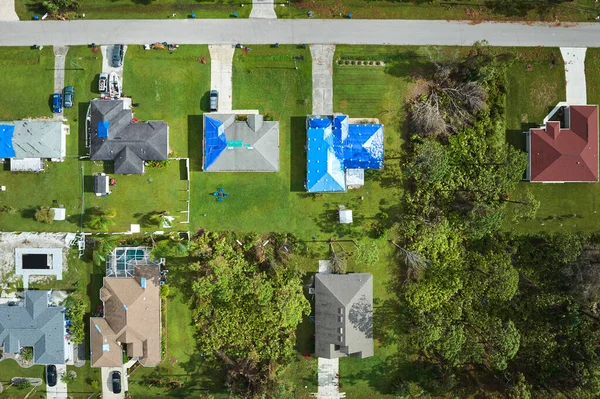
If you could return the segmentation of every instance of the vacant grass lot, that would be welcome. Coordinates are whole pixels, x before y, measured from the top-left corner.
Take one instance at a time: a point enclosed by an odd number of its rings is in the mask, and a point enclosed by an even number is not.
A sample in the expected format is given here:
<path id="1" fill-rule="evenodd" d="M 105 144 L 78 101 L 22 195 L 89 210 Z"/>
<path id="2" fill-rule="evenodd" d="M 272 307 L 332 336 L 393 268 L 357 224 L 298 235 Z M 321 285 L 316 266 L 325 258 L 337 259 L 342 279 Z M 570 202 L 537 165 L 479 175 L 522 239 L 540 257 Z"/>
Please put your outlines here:
<path id="1" fill-rule="evenodd" d="M 0 97 L 0 121 L 9 121 L 17 119 L 48 117 L 52 115 L 50 100 L 53 93 L 54 57 L 51 47 L 47 46 L 40 50 L 35 50 L 25 47 L 0 47 L 0 73 L 3 78 L 3 82 L 0 86 L 5 88 L 5 95 Z"/>
<path id="2" fill-rule="evenodd" d="M 524 0 L 501 1 L 463 0 L 398 1 L 390 0 L 292 0 L 291 7 L 275 7 L 279 18 L 308 18 L 307 11 L 313 11 L 313 18 L 347 18 L 350 13 L 353 18 L 374 19 L 436 19 L 459 20 L 519 20 L 536 21 L 540 20 L 551 21 L 591 21 L 596 17 L 598 9 L 594 0 L 579 0 L 564 2 L 553 8 L 535 7 L 535 2 Z"/>
<path id="3" fill-rule="evenodd" d="M 96 0 L 92 1 L 81 1 L 79 10 L 73 14 L 73 18 L 80 18 L 83 13 L 87 19 L 155 19 L 178 18 L 187 18 L 194 12 L 196 18 L 231 18 L 236 11 L 239 18 L 247 18 L 251 10 L 250 6 L 241 6 L 241 2 L 212 0 L 163 0 L 156 2 L 145 0 Z M 15 10 L 21 20 L 31 20 L 35 14 L 42 16 L 45 12 L 40 0 L 15 0 Z M 172 17 L 174 12 L 176 16 Z"/>

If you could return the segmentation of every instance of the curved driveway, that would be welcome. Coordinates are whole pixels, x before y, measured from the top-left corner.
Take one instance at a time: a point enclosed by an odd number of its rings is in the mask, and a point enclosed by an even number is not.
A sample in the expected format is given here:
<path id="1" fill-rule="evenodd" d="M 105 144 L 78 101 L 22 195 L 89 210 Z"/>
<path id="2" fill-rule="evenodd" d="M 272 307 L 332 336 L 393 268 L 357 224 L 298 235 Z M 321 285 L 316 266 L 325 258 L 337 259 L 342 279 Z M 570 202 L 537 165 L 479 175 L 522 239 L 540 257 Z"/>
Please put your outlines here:
<path id="1" fill-rule="evenodd" d="M 64 21 L 12 21 L 0 22 L 0 46 L 59 45 L 77 45 L 94 43 L 105 44 L 115 44 L 119 43 L 140 44 L 166 41 L 181 44 L 270 44 L 274 43 L 289 44 L 384 44 L 407 45 L 470 45 L 479 40 L 487 40 L 491 45 L 504 46 L 600 47 L 600 24 L 594 23 L 569 24 L 559 25 L 555 24 L 485 23 L 476 24 L 467 21 L 377 20 L 324 20 L 220 19 L 197 19 L 175 20 L 90 20 Z"/>

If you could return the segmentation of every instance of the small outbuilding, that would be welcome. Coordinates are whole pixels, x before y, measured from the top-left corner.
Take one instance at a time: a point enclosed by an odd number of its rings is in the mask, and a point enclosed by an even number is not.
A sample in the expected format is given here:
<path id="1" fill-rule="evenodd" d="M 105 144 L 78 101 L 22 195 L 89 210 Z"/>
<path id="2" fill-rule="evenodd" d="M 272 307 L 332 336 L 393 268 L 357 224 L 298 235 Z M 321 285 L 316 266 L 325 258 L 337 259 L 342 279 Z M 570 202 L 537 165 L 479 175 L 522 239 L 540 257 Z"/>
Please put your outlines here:
<path id="1" fill-rule="evenodd" d="M 339 220 L 341 224 L 351 224 L 353 221 L 352 210 L 346 209 L 343 205 L 339 205 Z"/>
<path id="2" fill-rule="evenodd" d="M 58 208 L 50 208 L 54 213 L 53 220 L 60 221 L 64 221 L 66 218 L 66 211 L 64 207 L 60 207 Z"/>
<path id="3" fill-rule="evenodd" d="M 103 173 L 99 173 L 93 177 L 93 186 L 94 192 L 96 196 L 105 197 L 110 193 L 109 186 L 109 180 L 110 180 L 109 176 Z"/>

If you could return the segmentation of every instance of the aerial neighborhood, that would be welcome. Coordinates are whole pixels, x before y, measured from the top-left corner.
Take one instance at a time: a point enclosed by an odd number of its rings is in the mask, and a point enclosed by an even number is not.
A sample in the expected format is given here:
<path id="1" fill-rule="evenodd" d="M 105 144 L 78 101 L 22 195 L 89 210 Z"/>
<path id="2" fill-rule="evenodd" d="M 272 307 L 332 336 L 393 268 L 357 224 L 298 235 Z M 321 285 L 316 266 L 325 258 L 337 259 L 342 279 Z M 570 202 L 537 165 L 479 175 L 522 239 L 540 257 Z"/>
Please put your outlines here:
<path id="1" fill-rule="evenodd" d="M 250 398 L 254 399 L 425 398 L 591 399 L 600 397 L 600 174 L 599 163 L 600 5 L 590 0 L 492 0 L 480 3 L 431 0 L 207 1 L 65 0 L 0 0 L 0 67 L 5 95 L 0 98 L 0 399 Z"/>

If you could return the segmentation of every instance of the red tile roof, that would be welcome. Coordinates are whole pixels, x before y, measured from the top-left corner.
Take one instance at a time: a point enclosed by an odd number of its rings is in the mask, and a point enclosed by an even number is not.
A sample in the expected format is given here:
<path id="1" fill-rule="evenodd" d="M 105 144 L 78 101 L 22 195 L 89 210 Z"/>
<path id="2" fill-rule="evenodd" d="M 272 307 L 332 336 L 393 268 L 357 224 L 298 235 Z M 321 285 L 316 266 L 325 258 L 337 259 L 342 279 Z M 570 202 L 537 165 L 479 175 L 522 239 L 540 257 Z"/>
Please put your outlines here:
<path id="1" fill-rule="evenodd" d="M 570 125 L 569 129 L 561 129 L 559 122 L 548 121 L 545 128 L 530 129 L 530 182 L 587 182 L 598 181 L 599 174 L 598 161 L 598 106 L 578 106 L 569 106 Z"/>

